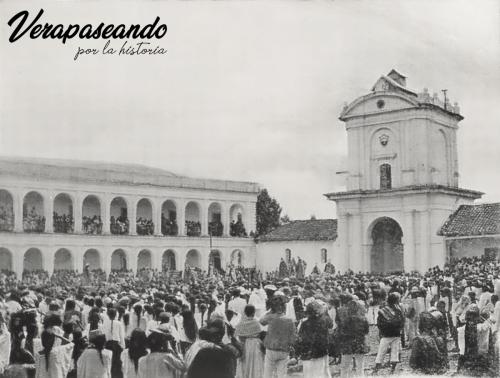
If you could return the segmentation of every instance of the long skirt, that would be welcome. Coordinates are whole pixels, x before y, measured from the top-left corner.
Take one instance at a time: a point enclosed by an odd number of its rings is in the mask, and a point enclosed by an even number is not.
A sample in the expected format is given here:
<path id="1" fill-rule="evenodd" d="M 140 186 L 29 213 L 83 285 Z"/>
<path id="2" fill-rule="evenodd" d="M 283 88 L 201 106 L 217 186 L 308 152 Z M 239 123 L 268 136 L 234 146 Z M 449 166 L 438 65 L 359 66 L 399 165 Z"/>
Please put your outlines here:
<path id="1" fill-rule="evenodd" d="M 329 366 L 329 359 L 327 354 L 323 357 L 303 361 L 303 374 L 304 378 L 331 378 Z"/>
<path id="2" fill-rule="evenodd" d="M 261 339 L 257 338 L 249 338 L 245 340 L 243 354 L 238 360 L 237 365 L 237 372 L 236 377 L 241 378 L 262 378 L 264 370 L 264 356 Z"/>
<path id="3" fill-rule="evenodd" d="M 123 375 L 121 361 L 121 353 L 123 350 L 119 344 L 117 340 L 110 340 L 106 342 L 105 348 L 112 351 L 112 355 L 111 378 L 123 378 Z"/>

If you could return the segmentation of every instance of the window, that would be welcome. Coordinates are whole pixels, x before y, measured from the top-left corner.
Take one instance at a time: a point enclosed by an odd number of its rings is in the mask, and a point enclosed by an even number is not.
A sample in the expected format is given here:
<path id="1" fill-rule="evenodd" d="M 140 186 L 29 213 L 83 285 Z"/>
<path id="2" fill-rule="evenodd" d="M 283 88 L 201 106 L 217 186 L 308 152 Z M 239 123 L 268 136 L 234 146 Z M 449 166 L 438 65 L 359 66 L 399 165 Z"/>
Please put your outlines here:
<path id="1" fill-rule="evenodd" d="M 321 249 L 321 263 L 326 263 L 327 261 L 327 249 L 323 249 L 325 248 Z"/>
<path id="2" fill-rule="evenodd" d="M 380 167 L 380 189 L 390 189 L 392 188 L 391 175 L 391 168 L 390 164 L 382 164 Z"/>
<path id="3" fill-rule="evenodd" d="M 286 249 L 285 252 L 285 258 L 286 262 L 291 262 L 291 251 L 290 249 Z"/>

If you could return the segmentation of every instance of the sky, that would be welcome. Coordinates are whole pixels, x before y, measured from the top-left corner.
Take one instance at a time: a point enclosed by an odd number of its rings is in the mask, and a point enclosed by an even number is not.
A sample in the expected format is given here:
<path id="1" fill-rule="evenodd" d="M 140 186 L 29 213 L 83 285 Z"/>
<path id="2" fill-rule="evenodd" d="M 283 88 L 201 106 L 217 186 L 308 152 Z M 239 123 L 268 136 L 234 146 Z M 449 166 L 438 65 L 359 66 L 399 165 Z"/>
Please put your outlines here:
<path id="1" fill-rule="evenodd" d="M 447 89 L 452 102 L 457 101 L 465 118 L 460 124 L 458 139 L 460 186 L 485 192 L 482 202 L 500 201 L 500 174 L 497 166 L 500 155 L 500 4 L 496 1 L 371 0 L 335 1 L 98 1 L 3 1 L 0 5 L 0 155 L 75 159 L 144 164 L 188 176 L 257 182 L 279 201 L 285 213 L 294 219 L 335 217 L 335 205 L 322 194 L 345 189 L 343 179 L 335 174 L 344 169 L 347 152 L 345 125 L 338 119 L 343 104 L 367 93 L 378 78 L 394 68 L 406 75 L 408 88 L 420 91 L 425 87 L 432 93 Z M 40 21 L 56 24 L 83 23 L 151 23 L 158 15 L 168 26 L 167 36 L 152 43 L 167 50 L 166 55 L 132 56 L 102 55 L 74 57 L 78 47 L 102 49 L 104 40 L 72 40 L 63 45 L 61 41 L 23 38 L 13 44 L 7 41 L 12 31 L 7 22 L 18 10 L 30 10 L 30 21 L 42 6 L 45 12 Z M 119 48 L 119 41 L 113 40 L 110 45 Z"/>

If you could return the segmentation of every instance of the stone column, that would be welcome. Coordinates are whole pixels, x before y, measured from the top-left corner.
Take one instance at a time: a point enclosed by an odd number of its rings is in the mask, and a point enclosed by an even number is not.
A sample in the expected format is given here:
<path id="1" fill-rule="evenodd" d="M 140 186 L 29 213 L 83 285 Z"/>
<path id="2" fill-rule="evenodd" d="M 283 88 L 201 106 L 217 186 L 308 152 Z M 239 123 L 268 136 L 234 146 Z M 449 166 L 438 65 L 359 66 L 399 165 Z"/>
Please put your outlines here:
<path id="1" fill-rule="evenodd" d="M 82 226 L 82 197 L 80 193 L 78 193 L 75 197 L 73 210 L 74 222 L 74 232 L 75 234 L 79 234 L 83 233 Z"/>
<path id="2" fill-rule="evenodd" d="M 41 249 L 42 257 L 43 269 L 47 271 L 50 275 L 52 275 L 54 271 L 54 265 L 55 251 L 51 251 L 47 249 L 43 249 L 42 251 Z"/>
<path id="3" fill-rule="evenodd" d="M 177 215 L 178 231 L 178 235 L 180 236 L 184 236 L 186 235 L 185 218 L 186 206 L 186 202 L 183 200 L 178 200 L 180 201 L 176 201 L 178 208 L 176 209 Z"/>
<path id="4" fill-rule="evenodd" d="M 336 259 L 331 262 L 342 272 L 346 272 L 350 267 L 350 260 L 349 256 L 351 251 L 350 252 L 349 218 L 350 214 L 346 213 L 340 215 L 338 221 L 338 243 L 339 241 Z"/>
<path id="5" fill-rule="evenodd" d="M 357 234 L 361 229 L 361 218 L 360 214 L 353 214 L 350 218 L 350 225 L 349 229 L 350 233 L 350 267 L 353 271 L 357 272 L 363 270 L 363 263 L 361 239 L 362 234 Z"/>
<path id="6" fill-rule="evenodd" d="M 420 250 L 418 254 L 419 263 L 417 264 L 419 267 L 421 273 L 425 273 L 425 272 L 429 267 L 429 259 L 428 257 L 430 252 L 429 250 L 430 246 L 429 239 L 429 214 L 427 210 L 420 211 Z"/>
<path id="7" fill-rule="evenodd" d="M 109 235 L 110 233 L 110 211 L 111 201 L 109 197 L 107 196 L 103 196 L 100 205 L 101 219 L 103 223 L 102 230 L 102 234 L 105 235 Z"/>
<path id="8" fill-rule="evenodd" d="M 221 221 L 223 225 L 223 236 L 225 237 L 229 237 L 230 235 L 230 217 L 228 204 L 225 202 L 221 202 Z"/>
<path id="9" fill-rule="evenodd" d="M 13 197 L 14 204 L 13 202 L 14 220 L 14 231 L 17 232 L 23 232 L 23 194 L 20 192 L 14 194 Z"/>
<path id="10" fill-rule="evenodd" d="M 15 248 L 8 247 L 12 254 L 12 269 L 16 274 L 17 278 L 20 279 L 22 278 L 24 258 L 24 253 L 25 251 L 21 249 L 21 248 L 16 246 Z"/>
<path id="11" fill-rule="evenodd" d="M 160 273 L 162 270 L 162 256 L 163 250 L 160 248 L 152 248 L 151 251 L 151 259 L 152 267 L 153 269 L 157 269 Z"/>
<path id="12" fill-rule="evenodd" d="M 207 236 L 208 234 L 208 201 L 204 200 L 200 202 L 200 212 L 201 232 L 201 236 Z"/>
<path id="13" fill-rule="evenodd" d="M 108 276 L 111 271 L 111 261 L 113 250 L 113 248 L 106 248 L 108 249 L 103 249 L 99 250 L 101 267 L 106 274 L 107 274 Z M 109 232 L 109 225 L 108 227 L 108 234 Z"/>
<path id="14" fill-rule="evenodd" d="M 75 269 L 78 273 L 82 273 L 84 268 L 83 259 L 83 258 L 85 251 L 84 247 L 80 247 L 78 248 L 73 248 L 72 254 L 73 262 L 73 269 Z"/>
<path id="15" fill-rule="evenodd" d="M 157 200 L 152 201 L 152 207 L 153 205 L 152 212 L 153 219 L 154 225 L 154 235 L 157 236 L 162 236 L 161 229 L 162 210 L 161 208 L 162 204 L 161 200 L 155 199 Z"/>
<path id="16" fill-rule="evenodd" d="M 251 202 L 246 205 L 245 210 L 245 220 L 244 220 L 247 233 L 249 236 L 252 231 L 255 232 L 256 228 L 256 204 L 255 202 Z"/>
<path id="17" fill-rule="evenodd" d="M 53 233 L 53 204 L 54 198 L 53 193 L 46 192 L 43 197 L 44 205 L 44 215 L 46 220 L 45 225 L 45 232 L 48 233 Z"/>
<path id="18" fill-rule="evenodd" d="M 132 250 L 128 250 L 124 252 L 126 252 L 127 264 L 127 269 L 130 269 L 135 273 L 133 274 L 137 273 L 138 257 L 140 251 Z"/>
<path id="19" fill-rule="evenodd" d="M 129 235 L 137 235 L 136 229 L 137 214 L 136 216 L 137 208 L 137 202 L 138 202 L 136 198 L 134 198 L 130 197 L 126 199 L 127 203 L 128 210 L 129 228 Z"/>
<path id="20" fill-rule="evenodd" d="M 404 213 L 404 226 L 403 237 L 404 259 L 404 268 L 406 273 L 419 268 L 416 266 L 415 245 L 415 219 L 416 210 L 411 210 Z"/>

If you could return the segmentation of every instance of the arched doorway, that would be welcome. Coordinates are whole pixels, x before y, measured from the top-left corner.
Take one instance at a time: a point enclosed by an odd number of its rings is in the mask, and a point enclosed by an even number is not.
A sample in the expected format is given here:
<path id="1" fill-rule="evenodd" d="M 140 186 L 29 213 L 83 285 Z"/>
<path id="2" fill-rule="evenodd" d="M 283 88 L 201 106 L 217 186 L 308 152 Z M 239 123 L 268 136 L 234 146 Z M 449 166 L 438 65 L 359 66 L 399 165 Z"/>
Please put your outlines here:
<path id="1" fill-rule="evenodd" d="M 162 213 L 161 230 L 163 235 L 174 236 L 178 234 L 177 215 L 176 206 L 174 202 L 170 200 L 168 200 L 163 203 L 162 208 Z"/>
<path id="2" fill-rule="evenodd" d="M 209 234 L 216 237 L 221 237 L 223 234 L 223 227 L 221 213 L 222 215 L 221 204 L 213 202 L 215 203 L 211 203 L 208 209 L 208 226 Z"/>
<path id="3" fill-rule="evenodd" d="M 154 224 L 152 218 L 152 204 L 148 199 L 144 198 L 137 203 L 136 220 L 136 229 L 138 235 L 154 235 Z"/>
<path id="4" fill-rule="evenodd" d="M 377 220 L 373 226 L 371 233 L 372 244 L 371 251 L 371 271 L 376 272 L 389 272 L 404 271 L 403 250 L 402 238 L 403 234 L 402 229 L 396 221 L 390 218 L 385 217 Z"/>
<path id="5" fill-rule="evenodd" d="M 187 253 L 186 258 L 186 265 L 187 265 L 193 268 L 200 268 L 201 262 L 200 253 L 196 250 L 191 250 Z"/>
<path id="6" fill-rule="evenodd" d="M 74 228 L 73 213 L 73 206 L 71 197 L 68 194 L 62 193 L 56 196 L 54 200 L 53 207 L 53 212 L 52 216 L 53 220 L 53 231 L 56 233 L 72 233 Z"/>
<path id="7" fill-rule="evenodd" d="M 82 206 L 82 222 L 83 232 L 86 234 L 101 234 L 102 232 L 101 204 L 99 198 L 93 195 L 88 195 L 84 200 Z"/>
<path id="8" fill-rule="evenodd" d="M 200 211 L 200 207 L 196 202 L 192 201 L 186 205 L 185 212 L 185 223 L 186 235 L 196 237 L 201 235 Z"/>
<path id="9" fill-rule="evenodd" d="M 129 230 L 129 221 L 127 211 L 127 204 L 125 200 L 121 197 L 117 197 L 112 200 L 110 207 L 110 231 L 112 234 L 119 235 L 128 234 Z"/>
<path id="10" fill-rule="evenodd" d="M 0 231 L 9 231 L 7 232 L 13 231 L 14 227 L 14 218 L 13 199 L 12 195 L 6 190 L 0 189 Z"/>
<path id="11" fill-rule="evenodd" d="M 175 253 L 174 251 L 169 249 L 164 252 L 162 258 L 162 270 L 165 271 L 175 271 L 176 269 L 176 262 Z"/>
<path id="12" fill-rule="evenodd" d="M 209 268 L 211 265 L 215 271 L 221 272 L 222 270 L 222 265 L 220 252 L 217 250 L 212 250 L 209 255 Z"/>
<path id="13" fill-rule="evenodd" d="M 89 270 L 93 270 L 98 269 L 101 267 L 100 260 L 100 256 L 98 250 L 94 249 L 90 249 L 85 252 L 83 259 L 83 263 L 84 267 L 88 265 L 89 266 Z"/>
<path id="14" fill-rule="evenodd" d="M 42 196 L 37 192 L 32 191 L 27 194 L 26 195 L 23 200 L 23 230 L 26 232 L 35 232 L 39 233 L 44 232 L 45 228 L 46 217 L 44 215 L 44 201 Z M 50 220 L 53 214 L 49 214 L 50 218 Z"/>
<path id="15" fill-rule="evenodd" d="M 0 248 L 0 271 L 12 271 L 12 255 L 10 251 L 8 249 L 4 248 Z"/>
<path id="16" fill-rule="evenodd" d="M 57 251 L 54 256 L 54 271 L 67 270 L 72 270 L 73 268 L 73 259 L 71 254 L 69 250 L 62 248 Z"/>
<path id="17" fill-rule="evenodd" d="M 118 249 L 113 252 L 113 253 L 111 257 L 111 270 L 114 271 L 119 271 L 126 270 L 127 268 L 127 261 L 126 254 L 122 249 Z"/>
<path id="18" fill-rule="evenodd" d="M 137 263 L 137 269 L 139 270 L 144 269 L 148 269 L 152 267 L 152 263 L 151 252 L 148 250 L 141 250 L 139 253 Z"/>
<path id="19" fill-rule="evenodd" d="M 243 254 L 241 250 L 237 249 L 238 250 L 234 250 L 231 255 L 231 264 L 235 266 L 242 266 L 243 264 Z"/>
<path id="20" fill-rule="evenodd" d="M 43 269 L 43 265 L 42 254 L 40 250 L 36 248 L 30 248 L 25 252 L 23 262 L 23 270 L 28 271 L 41 270 Z"/>
<path id="21" fill-rule="evenodd" d="M 243 207 L 238 204 L 233 204 L 230 209 L 230 217 L 231 221 L 230 226 L 230 236 L 237 237 L 246 237 L 247 235 L 243 218 L 244 214 Z"/>

